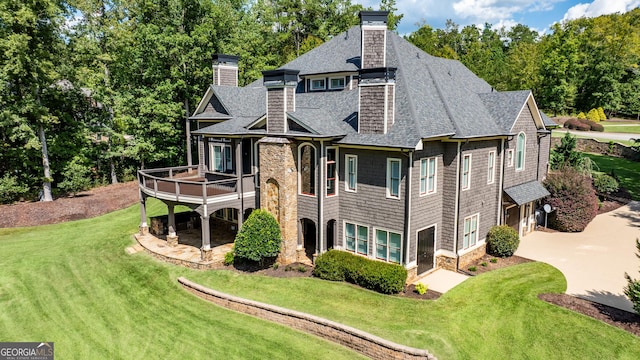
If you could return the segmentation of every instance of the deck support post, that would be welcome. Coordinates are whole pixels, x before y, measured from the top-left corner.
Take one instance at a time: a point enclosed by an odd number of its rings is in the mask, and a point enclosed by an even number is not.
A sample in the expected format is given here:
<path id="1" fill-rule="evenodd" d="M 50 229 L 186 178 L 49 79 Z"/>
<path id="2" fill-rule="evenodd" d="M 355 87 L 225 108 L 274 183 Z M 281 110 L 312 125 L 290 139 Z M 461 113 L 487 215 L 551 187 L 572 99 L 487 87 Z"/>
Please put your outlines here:
<path id="1" fill-rule="evenodd" d="M 212 254 L 212 250 L 210 244 L 210 226 L 209 221 L 210 217 L 208 215 L 204 216 L 201 216 L 202 239 L 201 258 L 204 261 L 211 260 Z"/>
<path id="2" fill-rule="evenodd" d="M 139 228 L 139 231 L 140 235 L 146 235 L 149 233 L 149 229 L 147 221 L 146 206 L 146 198 L 142 193 L 140 190 L 140 214 L 141 220 Z"/>
<path id="3" fill-rule="evenodd" d="M 168 211 L 168 227 L 167 244 L 172 247 L 178 246 L 178 237 L 176 233 L 174 205 L 173 203 L 167 203 Z"/>
<path id="4" fill-rule="evenodd" d="M 240 201 L 240 208 L 238 211 L 238 232 L 241 227 L 243 222 L 244 208 L 244 199 L 243 178 L 242 155 L 242 139 L 237 139 L 235 146 L 235 160 L 236 173 L 237 177 L 236 190 L 238 193 Z"/>

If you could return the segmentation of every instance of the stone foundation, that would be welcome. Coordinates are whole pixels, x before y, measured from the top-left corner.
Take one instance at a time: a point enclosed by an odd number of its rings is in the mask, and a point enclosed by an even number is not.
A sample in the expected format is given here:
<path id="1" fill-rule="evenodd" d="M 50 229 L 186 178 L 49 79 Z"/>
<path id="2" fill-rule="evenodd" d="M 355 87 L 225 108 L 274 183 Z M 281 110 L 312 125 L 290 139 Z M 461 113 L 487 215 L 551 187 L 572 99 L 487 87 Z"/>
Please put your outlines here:
<path id="1" fill-rule="evenodd" d="M 149 234 L 149 227 L 147 226 L 139 226 L 139 234 L 144 236 Z"/>
<path id="2" fill-rule="evenodd" d="M 175 247 L 178 245 L 178 241 L 179 237 L 175 235 L 169 235 L 166 237 L 167 245 L 171 247 Z"/>
<path id="3" fill-rule="evenodd" d="M 460 256 L 459 263 L 459 267 L 464 270 L 474 262 L 486 254 L 486 243 L 473 250 L 465 254 Z"/>
<path id="4" fill-rule="evenodd" d="M 438 255 L 436 258 L 436 268 L 439 269 L 443 269 L 451 271 L 457 271 L 456 264 L 456 258 L 451 257 L 443 255 Z"/>
<path id="5" fill-rule="evenodd" d="M 407 270 L 407 277 L 406 284 L 412 284 L 418 277 L 417 270 L 417 266 L 413 266 L 415 267 L 409 268 Z"/>
<path id="6" fill-rule="evenodd" d="M 211 261 L 213 257 L 213 253 L 212 249 L 206 249 L 202 248 L 201 251 L 201 257 L 202 261 Z"/>

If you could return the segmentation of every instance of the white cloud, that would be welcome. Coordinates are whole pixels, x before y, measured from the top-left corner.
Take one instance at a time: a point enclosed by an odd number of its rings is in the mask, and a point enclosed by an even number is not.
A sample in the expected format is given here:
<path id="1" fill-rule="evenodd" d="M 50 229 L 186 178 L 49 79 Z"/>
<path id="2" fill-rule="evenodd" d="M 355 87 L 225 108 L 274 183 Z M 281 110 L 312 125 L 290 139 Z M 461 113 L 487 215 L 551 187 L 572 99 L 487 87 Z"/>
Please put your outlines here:
<path id="1" fill-rule="evenodd" d="M 602 15 L 615 13 L 617 12 L 624 13 L 640 6 L 640 0 L 595 0 L 590 3 L 580 3 L 570 8 L 565 14 L 562 21 L 577 19 L 583 17 L 596 17 Z"/>

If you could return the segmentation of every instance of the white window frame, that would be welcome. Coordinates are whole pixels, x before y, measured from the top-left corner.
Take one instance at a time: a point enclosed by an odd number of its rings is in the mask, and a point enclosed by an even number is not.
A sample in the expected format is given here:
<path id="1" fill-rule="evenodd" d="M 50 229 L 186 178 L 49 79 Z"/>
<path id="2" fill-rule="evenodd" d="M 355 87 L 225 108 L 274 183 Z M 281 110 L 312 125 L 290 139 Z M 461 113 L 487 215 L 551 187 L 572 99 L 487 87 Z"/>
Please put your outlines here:
<path id="1" fill-rule="evenodd" d="M 358 167 L 358 159 L 357 155 L 349 154 L 345 154 L 345 191 L 350 192 L 357 192 L 357 187 L 358 181 L 357 183 Z M 354 165 L 353 180 L 353 189 L 350 185 L 351 177 L 351 173 L 349 172 L 350 160 L 353 160 Z"/>
<path id="2" fill-rule="evenodd" d="M 339 152 L 337 147 L 333 146 L 330 146 L 325 149 L 325 197 L 332 197 L 338 195 L 339 173 Z M 333 176 L 334 182 L 334 194 L 329 194 L 327 185 L 330 178 L 329 175 L 329 166 L 330 162 L 326 159 L 329 159 L 327 155 L 330 149 L 335 151 L 334 158 L 334 172 Z"/>
<path id="3" fill-rule="evenodd" d="M 318 192 L 318 176 L 317 171 L 318 159 L 318 155 L 317 148 L 313 144 L 309 142 L 305 142 L 298 146 L 298 157 L 297 161 L 298 171 L 298 194 L 304 196 L 315 197 Z M 313 166 L 315 170 L 313 171 L 314 181 L 313 179 L 315 185 L 313 194 L 303 193 L 302 190 L 302 168 L 301 163 L 302 159 L 301 154 L 302 156 L 302 149 L 306 146 L 310 146 L 314 149 L 314 153 Z"/>
<path id="4" fill-rule="evenodd" d="M 463 250 L 471 248 L 475 246 L 479 243 L 479 230 L 480 224 L 479 217 L 479 213 L 464 218 L 463 227 Z M 475 219 L 475 229 L 472 228 L 474 217 Z"/>
<path id="5" fill-rule="evenodd" d="M 357 254 L 368 257 L 369 255 L 369 247 L 370 243 L 369 234 L 369 226 L 364 225 L 360 224 L 354 222 L 344 221 L 343 235 L 344 247 L 345 250 Z M 347 225 L 353 225 L 355 233 L 354 234 L 354 249 L 352 250 L 348 248 L 347 237 L 347 230 L 346 232 Z M 359 252 L 358 243 L 364 241 L 359 238 L 359 232 L 360 228 L 365 228 L 367 233 L 367 237 L 365 242 L 366 246 L 366 253 Z"/>
<path id="6" fill-rule="evenodd" d="M 310 90 L 313 91 L 319 91 L 326 90 L 326 82 L 327 82 L 326 78 L 316 78 L 314 79 L 310 79 Z M 316 87 L 314 86 L 314 82 L 322 82 L 322 87 Z"/>
<path id="7" fill-rule="evenodd" d="M 330 89 L 344 89 L 346 86 L 346 81 L 344 76 L 342 77 L 333 77 L 329 78 L 329 84 L 328 82 L 329 88 Z M 333 84 L 333 80 L 341 80 L 342 82 L 342 86 L 334 86 Z"/>
<path id="8" fill-rule="evenodd" d="M 464 154 L 463 157 L 461 167 L 462 165 L 461 178 L 461 182 L 462 190 L 466 190 L 470 189 L 471 181 L 472 158 L 472 154 Z M 468 164 L 466 172 L 465 170 L 465 161 L 467 161 L 468 159 Z"/>
<path id="9" fill-rule="evenodd" d="M 514 165 L 514 149 L 508 149 L 507 152 L 507 166 L 509 167 L 513 167 Z"/>
<path id="10" fill-rule="evenodd" d="M 423 196 L 436 193 L 437 191 L 437 157 L 431 157 L 427 158 L 422 158 L 420 161 L 420 196 Z M 433 163 L 433 172 L 431 172 L 431 167 L 429 166 L 432 161 Z M 430 180 L 432 180 L 432 187 L 433 188 L 429 189 Z"/>
<path id="11" fill-rule="evenodd" d="M 387 198 L 399 199 L 401 194 L 402 166 L 402 162 L 400 158 L 387 158 L 387 170 L 386 193 Z M 392 163 L 398 163 L 398 178 L 397 195 L 393 195 L 391 187 L 393 178 L 392 177 Z"/>
<path id="12" fill-rule="evenodd" d="M 382 228 L 374 228 L 373 235 L 374 239 L 373 243 L 374 247 L 373 251 L 373 255 L 376 259 L 391 263 L 402 264 L 403 246 L 403 233 L 390 230 Z M 395 234 L 400 236 L 400 247 L 398 248 L 399 252 L 399 262 L 390 261 L 389 259 L 391 246 L 390 245 L 390 234 Z M 385 258 L 378 257 L 378 232 L 384 232 L 386 235 L 386 241 L 384 245 L 385 249 Z"/>
<path id="13" fill-rule="evenodd" d="M 210 171 L 217 172 L 225 172 L 233 169 L 233 157 L 230 145 L 221 143 L 209 143 L 210 158 L 209 159 Z M 215 152 L 215 148 L 220 148 L 220 153 L 222 164 L 222 169 L 218 169 L 216 166 Z"/>
<path id="14" fill-rule="evenodd" d="M 490 151 L 488 154 L 488 166 L 487 171 L 488 169 L 487 180 L 487 184 L 493 184 L 495 181 L 495 173 L 496 155 L 496 151 Z"/>
<path id="15" fill-rule="evenodd" d="M 516 150 L 515 157 L 516 171 L 522 171 L 525 169 L 526 149 L 526 135 L 524 132 L 520 132 L 516 139 Z M 522 137 L 523 141 L 521 143 L 520 140 Z"/>

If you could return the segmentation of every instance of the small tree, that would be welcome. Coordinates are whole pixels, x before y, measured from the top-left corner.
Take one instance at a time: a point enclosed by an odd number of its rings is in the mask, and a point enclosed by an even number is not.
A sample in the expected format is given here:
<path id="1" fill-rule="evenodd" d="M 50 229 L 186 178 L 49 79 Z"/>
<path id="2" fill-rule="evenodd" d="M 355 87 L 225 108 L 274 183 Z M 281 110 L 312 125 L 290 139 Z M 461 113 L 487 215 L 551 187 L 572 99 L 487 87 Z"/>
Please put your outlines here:
<path id="1" fill-rule="evenodd" d="M 606 120 L 607 120 L 606 114 L 604 113 L 604 109 L 602 107 L 598 107 L 597 110 L 599 116 L 599 120 L 603 121 Z"/>
<path id="2" fill-rule="evenodd" d="M 557 145 L 551 150 L 550 157 L 550 165 L 552 170 L 559 170 L 566 166 L 575 167 L 579 167 L 584 161 L 584 157 L 581 152 L 576 151 L 576 144 L 577 142 L 576 137 L 567 132 L 561 140 L 561 143 Z"/>
<path id="3" fill-rule="evenodd" d="M 83 159 L 79 156 L 75 156 L 67 165 L 62 173 L 64 180 L 57 186 L 66 192 L 70 193 L 74 196 L 79 192 L 87 189 L 91 186 L 90 169 L 83 163 Z"/>
<path id="4" fill-rule="evenodd" d="M 18 200 L 27 194 L 29 190 L 28 185 L 20 184 L 15 176 L 10 176 L 7 172 L 0 180 L 0 204 L 7 203 L 11 203 Z"/>
<path id="5" fill-rule="evenodd" d="M 548 204 L 557 209 L 550 215 L 549 220 L 551 227 L 561 231 L 570 232 L 581 232 L 597 214 L 598 206 L 598 200 L 590 178 L 586 175 L 571 167 L 564 167 L 562 171 L 550 173 L 544 183 L 545 186 L 550 193 Z"/>
<path id="6" fill-rule="evenodd" d="M 236 256 L 242 258 L 258 262 L 264 267 L 264 259 L 276 257 L 279 253 L 282 242 L 280 228 L 277 221 L 268 211 L 262 209 L 258 209 L 253 211 L 249 217 L 243 224 L 235 239 L 234 251 Z"/>
<path id="7" fill-rule="evenodd" d="M 625 272 L 625 277 L 629 285 L 623 289 L 625 294 L 633 304 L 633 307 L 636 312 L 640 314 L 640 280 L 631 278 L 628 273 Z M 636 247 L 639 252 L 635 255 L 640 259 L 640 240 L 636 239 Z"/>

